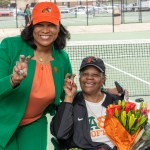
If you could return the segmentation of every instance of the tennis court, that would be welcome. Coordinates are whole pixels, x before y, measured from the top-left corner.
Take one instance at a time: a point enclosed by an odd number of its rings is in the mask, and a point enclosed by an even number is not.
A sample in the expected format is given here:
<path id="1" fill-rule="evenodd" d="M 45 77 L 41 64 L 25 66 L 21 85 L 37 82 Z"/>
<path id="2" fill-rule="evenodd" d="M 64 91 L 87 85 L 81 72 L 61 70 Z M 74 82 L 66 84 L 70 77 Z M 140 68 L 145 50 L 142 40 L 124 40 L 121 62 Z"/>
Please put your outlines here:
<path id="1" fill-rule="evenodd" d="M 82 59 L 87 56 L 92 55 L 103 58 L 107 69 L 106 73 L 107 77 L 106 86 L 109 87 L 114 87 L 114 81 L 118 81 L 121 85 L 129 91 L 130 99 L 134 100 L 135 98 L 139 97 L 143 97 L 145 101 L 147 101 L 150 105 L 149 99 L 150 101 L 150 60 L 150 41 L 149 34 L 150 36 L 150 31 L 126 32 L 123 30 L 121 30 L 125 32 L 115 33 L 102 33 L 84 33 L 72 34 L 72 39 L 67 45 L 66 50 L 70 56 L 73 67 L 73 70 L 77 75 L 75 82 L 77 83 L 79 88 L 78 76 L 79 72 L 78 72 L 80 64 Z M 8 36 L 18 35 L 18 31 L 11 33 L 8 29 L 8 33 L 1 37 L 2 40 L 7 35 Z M 49 134 L 48 145 L 48 149 L 54 149 L 50 141 L 51 135 Z M 92 31 L 98 31 L 97 27 L 101 28 L 103 32 L 104 28 L 100 26 L 95 26 Z M 135 25 L 128 25 L 134 30 Z M 49 123 L 51 119 L 48 114 Z M 109 28 L 113 28 L 110 25 Z M 147 26 L 143 24 L 144 27 Z M 88 27 L 87 32 L 88 32 L 89 28 Z M 71 34 L 73 31 L 71 29 Z M 49 132 L 49 127 L 47 131 Z"/>

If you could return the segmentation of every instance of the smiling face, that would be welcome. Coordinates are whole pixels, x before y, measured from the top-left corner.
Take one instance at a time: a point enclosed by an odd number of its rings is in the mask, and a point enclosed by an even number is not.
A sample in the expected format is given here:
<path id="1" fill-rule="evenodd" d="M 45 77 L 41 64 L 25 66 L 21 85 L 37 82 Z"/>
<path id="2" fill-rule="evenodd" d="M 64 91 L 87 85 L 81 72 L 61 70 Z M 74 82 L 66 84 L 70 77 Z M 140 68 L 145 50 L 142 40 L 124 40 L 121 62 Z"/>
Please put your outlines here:
<path id="1" fill-rule="evenodd" d="M 56 39 L 58 35 L 59 31 L 59 26 L 57 26 L 51 23 L 47 22 L 43 22 L 36 24 L 34 27 L 33 33 L 34 41 L 37 47 L 37 49 L 48 48 L 52 46 L 52 44 Z"/>
<path id="2" fill-rule="evenodd" d="M 101 87 L 104 83 L 105 79 L 105 77 L 96 67 L 90 66 L 88 66 L 84 68 L 80 73 L 80 77 L 79 79 L 81 88 L 83 92 L 84 93 L 90 95 L 91 95 L 95 94 L 99 92 Z"/>

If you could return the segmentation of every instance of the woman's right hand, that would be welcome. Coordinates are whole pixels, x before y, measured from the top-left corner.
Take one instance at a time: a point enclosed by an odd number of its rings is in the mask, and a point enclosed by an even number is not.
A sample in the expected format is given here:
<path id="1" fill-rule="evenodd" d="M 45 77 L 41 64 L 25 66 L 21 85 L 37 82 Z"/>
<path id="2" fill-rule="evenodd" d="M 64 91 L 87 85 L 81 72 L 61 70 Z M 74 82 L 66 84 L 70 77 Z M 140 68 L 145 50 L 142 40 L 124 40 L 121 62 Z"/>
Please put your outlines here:
<path id="1" fill-rule="evenodd" d="M 30 56 L 27 56 L 26 59 L 24 55 L 20 55 L 19 61 L 17 62 L 16 63 L 16 64 L 13 69 L 13 74 L 11 76 L 11 81 L 10 79 L 12 87 L 14 87 L 20 83 L 27 75 L 27 72 L 28 62 L 30 58 Z"/>
<path id="2" fill-rule="evenodd" d="M 70 77 L 72 78 L 69 78 L 70 74 L 68 72 L 65 77 L 64 84 L 64 90 L 66 95 L 65 96 L 64 102 L 67 102 L 72 103 L 73 101 L 73 99 L 76 93 L 77 89 L 77 87 L 75 83 L 74 84 L 74 79 L 76 75 L 74 74 Z"/>

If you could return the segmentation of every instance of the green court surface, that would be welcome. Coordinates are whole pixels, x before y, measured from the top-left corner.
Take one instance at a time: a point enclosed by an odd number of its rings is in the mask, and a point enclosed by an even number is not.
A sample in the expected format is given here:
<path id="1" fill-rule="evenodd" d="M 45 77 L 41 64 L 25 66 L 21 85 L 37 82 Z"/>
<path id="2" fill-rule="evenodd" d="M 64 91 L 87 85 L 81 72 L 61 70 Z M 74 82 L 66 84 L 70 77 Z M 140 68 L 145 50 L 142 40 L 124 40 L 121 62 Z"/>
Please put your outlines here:
<path id="1" fill-rule="evenodd" d="M 78 34 L 71 34 L 71 41 L 93 41 L 97 40 L 95 41 L 102 40 L 121 40 L 136 39 L 150 39 L 150 28 L 149 31 L 138 31 L 134 32 L 136 31 L 132 32 L 120 32 L 104 33 L 94 33 Z M 114 30 L 115 32 L 115 27 Z"/>
<path id="2" fill-rule="evenodd" d="M 150 30 L 148 31 L 142 31 L 126 32 L 119 32 L 103 33 L 84 33 L 72 34 L 71 32 L 71 37 L 70 41 L 93 41 L 97 40 L 95 41 L 102 40 L 121 40 L 136 39 L 150 39 Z M 0 43 L 1 41 L 1 40 L 5 37 L 1 35 L 0 38 Z M 115 27 L 114 30 L 115 32 Z M 111 26 L 110 28 L 112 28 Z"/>

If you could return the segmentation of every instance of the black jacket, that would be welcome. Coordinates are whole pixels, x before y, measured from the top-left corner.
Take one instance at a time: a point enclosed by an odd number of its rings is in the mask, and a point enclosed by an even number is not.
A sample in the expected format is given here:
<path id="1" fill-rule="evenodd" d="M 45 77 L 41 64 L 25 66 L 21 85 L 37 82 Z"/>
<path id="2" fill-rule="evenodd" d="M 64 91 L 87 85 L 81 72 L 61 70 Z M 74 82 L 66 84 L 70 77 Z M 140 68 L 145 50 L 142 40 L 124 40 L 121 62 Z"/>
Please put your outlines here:
<path id="1" fill-rule="evenodd" d="M 86 106 L 85 101 L 83 97 L 82 92 L 79 92 L 75 97 L 73 102 L 72 104 L 70 103 L 63 102 L 61 103 L 55 116 L 53 118 L 50 127 L 51 132 L 54 137 L 56 137 L 59 143 L 59 148 L 60 150 L 64 150 L 72 147 L 77 148 L 79 147 L 80 148 L 88 150 L 96 150 L 99 148 L 104 148 L 107 150 L 111 150 L 111 149 L 107 144 L 100 142 L 94 142 L 91 140 L 90 133 L 90 129 L 88 120 L 88 116 Z M 117 98 L 110 94 L 106 93 L 105 92 L 106 96 L 105 100 L 102 105 L 106 108 L 109 104 L 113 104 L 118 102 Z M 78 120 L 78 118 L 83 118 L 82 122 Z M 112 149 L 115 150 L 115 149 L 116 148 Z"/>

